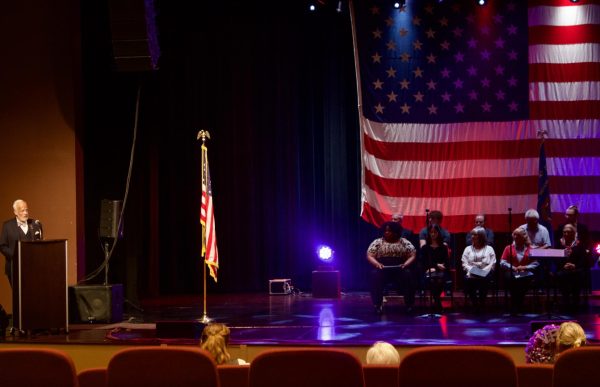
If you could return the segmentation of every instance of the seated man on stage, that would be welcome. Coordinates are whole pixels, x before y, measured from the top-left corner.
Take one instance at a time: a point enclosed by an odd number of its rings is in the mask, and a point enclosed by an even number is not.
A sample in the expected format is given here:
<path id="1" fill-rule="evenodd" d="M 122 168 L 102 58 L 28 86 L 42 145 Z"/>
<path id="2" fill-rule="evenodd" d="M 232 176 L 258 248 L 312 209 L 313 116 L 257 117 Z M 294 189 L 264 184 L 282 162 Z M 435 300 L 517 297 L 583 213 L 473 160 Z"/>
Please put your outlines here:
<path id="1" fill-rule="evenodd" d="M 472 245 L 465 248 L 461 259 L 463 269 L 465 273 L 465 291 L 471 300 L 476 312 L 478 312 L 485 304 L 488 288 L 493 276 L 493 273 L 496 262 L 496 256 L 494 250 L 491 246 L 487 245 L 485 229 L 481 227 L 477 227 L 471 230 L 472 241 Z"/>
<path id="2" fill-rule="evenodd" d="M 382 230 L 383 236 L 374 240 L 370 245 L 367 251 L 367 260 L 373 267 L 371 274 L 371 298 L 377 313 L 383 313 L 383 297 L 384 287 L 389 283 L 393 283 L 403 289 L 404 300 L 407 312 L 411 311 L 414 304 L 414 288 L 412 268 L 416 257 L 416 249 L 409 241 L 401 237 L 401 230 L 398 222 L 387 222 L 382 225 Z"/>
<path id="3" fill-rule="evenodd" d="M 530 209 L 526 211 L 525 216 L 526 223 L 520 226 L 526 230 L 529 236 L 531 243 L 531 248 L 550 248 L 552 244 L 551 243 L 549 234 L 549 230 L 544 226 L 539 223 L 539 213 L 534 209 Z"/>
<path id="4" fill-rule="evenodd" d="M 557 284 L 563 296 L 563 305 L 566 310 L 572 312 L 576 311 L 579 306 L 581 291 L 585 273 L 588 268 L 588 253 L 585 247 L 575 238 L 577 231 L 574 226 L 570 224 L 566 224 L 563 228 L 563 237 L 558 240 L 555 247 L 559 249 L 564 249 L 565 253 L 565 258 L 557 262 L 556 278 Z"/>
<path id="5" fill-rule="evenodd" d="M 475 227 L 482 227 L 485 229 L 487 242 L 488 245 L 493 247 L 494 245 L 494 232 L 489 228 L 485 227 L 485 215 L 483 214 L 477 214 L 475 218 Z M 467 233 L 466 236 L 466 244 L 467 246 L 472 244 L 471 237 L 471 233 Z"/>
<path id="6" fill-rule="evenodd" d="M 539 261 L 530 259 L 530 250 L 531 242 L 527 233 L 524 229 L 519 227 L 513 231 L 512 235 L 513 239 L 513 243 L 507 246 L 504 250 L 501 259 L 500 264 L 505 273 L 505 280 L 511 295 L 511 313 L 517 313 L 521 312 L 525 295 L 528 289 L 532 288 L 535 270 L 539 265 Z"/>

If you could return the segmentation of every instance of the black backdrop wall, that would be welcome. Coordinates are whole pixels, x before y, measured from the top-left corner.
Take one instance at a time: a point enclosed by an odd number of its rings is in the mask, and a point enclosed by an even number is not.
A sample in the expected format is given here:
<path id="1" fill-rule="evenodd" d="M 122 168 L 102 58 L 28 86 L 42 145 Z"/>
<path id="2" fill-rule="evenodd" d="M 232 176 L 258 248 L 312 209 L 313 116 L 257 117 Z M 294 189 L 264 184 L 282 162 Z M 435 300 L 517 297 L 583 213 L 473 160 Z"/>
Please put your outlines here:
<path id="1" fill-rule="evenodd" d="M 202 288 L 199 212 L 200 198 L 200 143 L 195 139 L 199 129 L 210 129 L 211 140 L 207 143 L 213 188 L 220 266 L 218 284 L 209 283 L 210 292 L 266 291 L 269 278 L 289 278 L 301 290 L 310 290 L 311 271 L 316 268 L 315 247 L 320 243 L 330 244 L 336 252 L 336 264 L 342 274 L 342 288 L 350 290 L 367 288 L 366 248 L 378 232 L 360 219 L 360 146 L 350 18 L 347 7 L 339 14 L 332 8 L 318 13 L 307 13 L 305 1 L 215 2 L 156 1 L 157 21 L 162 54 L 159 71 L 140 73 L 116 72 L 111 51 L 108 4 L 82 2 L 84 73 L 86 264 L 88 273 L 102 262 L 102 253 L 97 235 L 101 199 L 123 199 L 133 134 L 136 93 L 141 86 L 140 111 L 132 179 L 125 209 L 124 236 L 118 245 L 110 265 L 110 282 L 124 282 L 129 299 L 169 294 L 200 293 Z"/>

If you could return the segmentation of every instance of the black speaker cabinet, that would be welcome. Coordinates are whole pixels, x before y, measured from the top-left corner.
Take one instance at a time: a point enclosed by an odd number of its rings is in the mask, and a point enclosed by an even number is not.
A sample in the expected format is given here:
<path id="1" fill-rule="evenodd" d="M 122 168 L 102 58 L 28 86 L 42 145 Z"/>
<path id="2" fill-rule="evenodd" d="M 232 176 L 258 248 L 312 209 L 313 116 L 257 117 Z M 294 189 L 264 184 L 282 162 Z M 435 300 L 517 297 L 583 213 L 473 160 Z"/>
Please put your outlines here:
<path id="1" fill-rule="evenodd" d="M 117 238 L 120 236 L 119 227 L 119 218 L 122 206 L 122 201 L 118 200 L 109 200 L 105 199 L 101 201 L 101 202 L 99 233 L 100 238 Z"/>
<path id="2" fill-rule="evenodd" d="M 69 302 L 71 310 L 70 314 L 72 323 L 108 323 L 121 322 L 123 319 L 123 288 L 122 284 L 113 284 L 111 285 L 91 285 L 73 286 L 69 288 Z"/>
<path id="3" fill-rule="evenodd" d="M 340 272 L 335 270 L 317 270 L 312 272 L 312 292 L 314 298 L 340 298 Z"/>

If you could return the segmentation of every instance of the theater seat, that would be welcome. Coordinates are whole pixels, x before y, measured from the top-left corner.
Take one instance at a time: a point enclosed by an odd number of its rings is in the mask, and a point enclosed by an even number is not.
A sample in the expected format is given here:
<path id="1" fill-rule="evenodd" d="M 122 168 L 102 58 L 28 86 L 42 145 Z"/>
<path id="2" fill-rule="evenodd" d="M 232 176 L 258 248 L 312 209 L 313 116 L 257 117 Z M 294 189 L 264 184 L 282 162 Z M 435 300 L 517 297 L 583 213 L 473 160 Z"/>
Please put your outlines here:
<path id="1" fill-rule="evenodd" d="M 346 351 L 335 349 L 309 348 L 311 349 L 292 349 L 268 350 L 258 355 L 250 364 L 249 387 L 333 387 L 337 386 L 350 387 L 364 387 L 363 369 L 360 360 L 354 355 Z"/>
<path id="2" fill-rule="evenodd" d="M 249 365 L 219 365 L 217 368 L 218 373 L 221 387 L 248 387 L 249 383 L 248 379 L 249 375 Z"/>
<path id="3" fill-rule="evenodd" d="M 399 368 L 399 386 L 406 387 L 453 386 L 468 387 L 517 387 L 517 379 L 516 368 L 513 360 L 506 352 L 494 347 L 476 346 L 442 346 L 438 347 L 422 347 L 409 351 L 402 359 Z"/>
<path id="4" fill-rule="evenodd" d="M 220 387 L 216 364 L 209 353 L 196 347 L 138 347 L 120 350 L 110 359 L 107 369 L 107 387 L 162 387 L 166 386 L 173 387 L 187 386 L 204 387 Z"/>
<path id="5" fill-rule="evenodd" d="M 5 387 L 77 387 L 77 377 L 74 364 L 71 358 L 64 352 L 52 349 L 36 348 L 12 348 L 8 349 L 0 349 L 0 386 Z"/>
<path id="6" fill-rule="evenodd" d="M 364 365 L 363 370 L 365 382 L 366 387 L 398 387 L 398 365 L 372 365 Z"/>
<path id="7" fill-rule="evenodd" d="M 553 387 L 569 387 L 573 386 L 582 387 L 596 387 L 599 385 L 598 374 L 598 366 L 600 359 L 600 347 L 581 347 L 568 350 L 562 353 L 558 356 L 554 366 L 553 383 Z"/>
<path id="8" fill-rule="evenodd" d="M 82 371 L 78 373 L 77 378 L 78 376 L 79 387 L 106 387 L 107 383 L 107 368 L 90 368 Z"/>
<path id="9" fill-rule="evenodd" d="M 522 365 L 516 365 L 519 387 L 548 387 L 552 386 L 553 378 L 553 365 L 549 364 L 526 364 Z"/>

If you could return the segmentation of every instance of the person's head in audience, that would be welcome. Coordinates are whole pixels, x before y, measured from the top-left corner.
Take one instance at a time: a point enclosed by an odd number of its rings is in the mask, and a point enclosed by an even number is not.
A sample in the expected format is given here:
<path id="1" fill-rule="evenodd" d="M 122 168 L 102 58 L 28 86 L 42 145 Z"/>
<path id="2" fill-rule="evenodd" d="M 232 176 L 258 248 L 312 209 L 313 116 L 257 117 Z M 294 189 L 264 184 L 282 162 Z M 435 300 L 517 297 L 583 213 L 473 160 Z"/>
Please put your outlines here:
<path id="1" fill-rule="evenodd" d="M 539 221 L 539 213 L 534 209 L 530 209 L 526 211 L 525 216 L 525 220 L 527 224 L 527 227 L 532 230 L 537 230 Z"/>
<path id="2" fill-rule="evenodd" d="M 577 232 L 576 231 L 576 227 L 569 223 L 564 225 L 563 230 L 562 241 L 560 241 L 564 244 L 562 245 L 569 246 L 575 241 Z"/>
<path id="3" fill-rule="evenodd" d="M 521 248 L 525 246 L 526 247 L 531 245 L 531 241 L 529 236 L 527 232 L 524 228 L 520 227 L 519 227 L 514 230 L 512 234 L 513 240 L 516 246 Z"/>
<path id="4" fill-rule="evenodd" d="M 201 340 L 201 348 L 212 354 L 215 360 L 218 365 L 226 363 L 231 359 L 230 355 L 227 350 L 227 346 L 229 339 L 230 331 L 228 327 L 220 323 L 212 323 L 205 326 L 205 327 L 202 333 Z"/>
<path id="5" fill-rule="evenodd" d="M 443 215 L 441 211 L 437 210 L 434 210 L 429 213 L 428 220 L 428 225 L 436 224 L 441 226 L 442 221 L 443 219 Z"/>
<path id="6" fill-rule="evenodd" d="M 400 362 L 400 356 L 398 352 L 393 345 L 389 343 L 381 341 L 374 343 L 368 351 L 366 357 L 367 364 L 379 364 L 384 365 L 388 364 L 393 365 L 398 365 Z"/>
<path id="7" fill-rule="evenodd" d="M 476 227 L 471 230 L 471 238 L 473 247 L 477 248 L 481 248 L 487 245 L 487 239 L 485 231 L 486 230 L 482 227 Z"/>
<path id="8" fill-rule="evenodd" d="M 575 205 L 571 205 L 565 210 L 565 214 L 566 222 L 569 224 L 576 225 L 579 213 L 578 207 Z"/>
<path id="9" fill-rule="evenodd" d="M 580 347 L 586 345 L 587 341 L 585 333 L 583 329 L 578 323 L 574 322 L 565 322 L 560 325 L 557 340 L 557 347 L 556 354 L 557 356 L 564 351 L 569 349 L 574 348 Z"/>
<path id="10" fill-rule="evenodd" d="M 555 356 L 557 349 L 557 339 L 560 326 L 553 324 L 548 324 L 541 328 L 536 330 L 529 340 L 528 344 L 526 346 L 525 351 L 526 363 L 550 364 L 554 363 Z"/>

